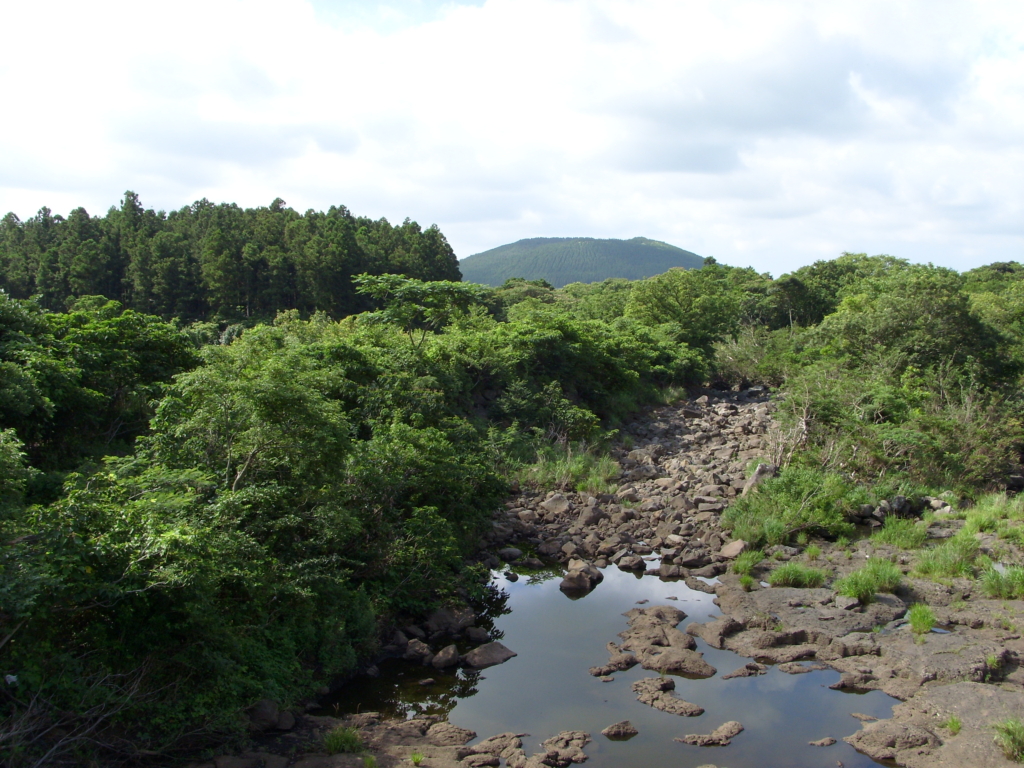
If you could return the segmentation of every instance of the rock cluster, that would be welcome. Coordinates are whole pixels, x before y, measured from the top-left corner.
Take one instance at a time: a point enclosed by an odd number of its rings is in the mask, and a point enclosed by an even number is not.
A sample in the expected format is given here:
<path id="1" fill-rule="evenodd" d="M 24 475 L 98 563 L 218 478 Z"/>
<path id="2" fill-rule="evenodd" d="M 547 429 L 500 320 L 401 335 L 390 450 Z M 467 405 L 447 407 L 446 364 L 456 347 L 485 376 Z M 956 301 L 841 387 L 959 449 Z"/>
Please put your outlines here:
<path id="1" fill-rule="evenodd" d="M 567 564 L 570 570 L 561 586 L 568 591 L 591 590 L 600 580 L 600 569 L 612 564 L 624 570 L 643 571 L 670 578 L 685 578 L 708 589 L 697 577 L 714 577 L 725 570 L 725 562 L 741 553 L 745 545 L 730 541 L 717 522 L 721 511 L 749 485 L 745 472 L 748 462 L 766 457 L 766 440 L 774 408 L 762 387 L 739 392 L 713 392 L 684 404 L 661 407 L 652 411 L 645 420 L 631 423 L 622 431 L 630 446 L 623 445 L 612 451 L 621 468 L 621 484 L 615 493 L 592 496 L 571 492 L 521 490 L 497 516 L 484 543 L 494 554 L 484 556 L 489 567 L 511 566 L 540 567 L 541 561 L 523 557 L 521 549 L 507 545 L 520 542 L 534 549 L 540 556 Z M 648 569 L 646 558 L 660 558 L 660 567 Z M 758 478 L 774 472 L 773 468 L 758 473 Z"/>

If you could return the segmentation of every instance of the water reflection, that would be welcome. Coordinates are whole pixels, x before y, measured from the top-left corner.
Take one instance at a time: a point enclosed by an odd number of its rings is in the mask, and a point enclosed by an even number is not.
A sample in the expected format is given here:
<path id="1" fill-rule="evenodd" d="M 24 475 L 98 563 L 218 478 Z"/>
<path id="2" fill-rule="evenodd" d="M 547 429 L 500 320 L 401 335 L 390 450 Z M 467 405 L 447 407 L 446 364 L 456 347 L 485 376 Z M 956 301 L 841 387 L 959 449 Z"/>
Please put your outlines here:
<path id="1" fill-rule="evenodd" d="M 749 659 L 699 643 L 698 648 L 720 673 L 710 679 L 694 680 L 677 677 L 677 695 L 706 709 L 703 716 L 688 719 L 657 711 L 638 702 L 630 688 L 631 681 L 657 674 L 635 667 L 605 684 L 588 674 L 588 668 L 607 660 L 606 644 L 627 627 L 622 614 L 639 603 L 675 605 L 689 614 L 681 626 L 720 615 L 711 595 L 691 590 L 682 582 L 663 582 L 653 577 L 639 578 L 610 567 L 596 590 L 575 601 L 560 593 L 555 573 L 534 574 L 512 582 L 500 575 L 495 578 L 493 626 L 503 634 L 502 642 L 520 655 L 502 665 L 479 671 L 442 672 L 395 659 L 381 665 L 381 678 L 354 680 L 334 702 L 341 712 L 376 710 L 405 718 L 419 713 L 444 715 L 460 726 L 473 729 L 483 738 L 505 731 L 527 732 L 527 752 L 562 729 L 583 729 L 594 735 L 588 765 L 598 768 L 692 768 L 710 763 L 737 768 L 784 766 L 815 768 L 840 762 L 847 768 L 865 768 L 876 764 L 841 741 L 830 748 L 809 747 L 808 742 L 830 736 L 840 740 L 860 728 L 851 711 L 888 718 L 894 700 L 879 692 L 852 695 L 827 689 L 840 675 L 830 670 L 788 676 L 773 667 L 763 676 L 722 680 L 722 675 L 744 665 Z M 672 737 L 709 732 L 727 720 L 740 720 L 746 729 L 725 748 L 702 748 L 674 742 Z M 599 734 L 604 727 L 627 718 L 641 731 L 629 741 L 612 741 Z"/>

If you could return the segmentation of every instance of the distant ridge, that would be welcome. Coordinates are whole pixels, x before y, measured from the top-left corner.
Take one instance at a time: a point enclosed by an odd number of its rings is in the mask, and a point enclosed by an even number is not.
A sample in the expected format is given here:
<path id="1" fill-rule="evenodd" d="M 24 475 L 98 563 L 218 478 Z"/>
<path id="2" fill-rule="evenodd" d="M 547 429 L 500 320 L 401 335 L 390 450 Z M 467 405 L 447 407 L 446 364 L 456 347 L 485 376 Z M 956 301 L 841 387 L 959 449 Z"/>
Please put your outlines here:
<path id="1" fill-rule="evenodd" d="M 519 277 L 531 280 L 544 279 L 556 287 L 575 282 L 596 282 L 611 278 L 639 279 L 662 273 L 673 267 L 698 268 L 704 264 L 701 256 L 663 242 L 638 236 L 628 240 L 575 237 L 571 238 L 533 238 L 525 239 L 464 258 L 458 263 L 464 281 L 499 286 L 509 278 Z"/>

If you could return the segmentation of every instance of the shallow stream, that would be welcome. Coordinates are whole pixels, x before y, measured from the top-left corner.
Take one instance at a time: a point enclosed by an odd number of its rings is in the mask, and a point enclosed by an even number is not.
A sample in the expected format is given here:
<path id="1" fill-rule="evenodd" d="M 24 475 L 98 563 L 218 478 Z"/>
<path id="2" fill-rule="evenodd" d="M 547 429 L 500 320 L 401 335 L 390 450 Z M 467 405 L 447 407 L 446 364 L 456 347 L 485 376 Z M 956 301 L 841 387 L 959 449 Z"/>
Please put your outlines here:
<path id="1" fill-rule="evenodd" d="M 840 740 L 860 728 L 853 711 L 887 719 L 896 700 L 876 691 L 857 695 L 828 689 L 840 676 L 832 669 L 791 676 L 772 668 L 763 676 L 723 680 L 721 676 L 741 667 L 750 660 L 729 651 L 715 650 L 698 639 L 698 649 L 719 674 L 699 681 L 676 677 L 676 695 L 705 709 L 702 716 L 688 718 L 661 712 L 637 701 L 630 687 L 633 680 L 658 674 L 637 666 L 606 683 L 588 674 L 588 667 L 607 663 L 606 645 L 628 626 L 622 614 L 644 599 L 648 605 L 671 604 L 688 613 L 679 628 L 693 621 L 703 622 L 720 615 L 711 595 L 689 589 L 683 582 L 664 582 L 652 576 L 641 578 L 609 566 L 602 584 L 583 598 L 572 600 L 558 589 L 559 578 L 522 577 L 515 583 L 496 575 L 495 584 L 507 592 L 510 612 L 493 619 L 502 643 L 519 655 L 506 663 L 477 672 L 464 669 L 450 675 L 396 659 L 381 664 L 381 677 L 355 679 L 333 700 L 338 712 L 377 711 L 392 715 L 443 714 L 456 725 L 476 731 L 480 739 L 508 731 L 531 734 L 522 740 L 528 755 L 539 750 L 540 742 L 564 729 L 589 731 L 594 741 L 585 748 L 592 768 L 694 768 L 708 764 L 729 768 L 819 768 L 838 765 L 853 768 L 879 765 Z M 724 747 L 698 747 L 672 741 L 690 733 L 708 733 L 729 719 L 741 721 L 745 730 Z M 629 719 L 640 733 L 628 741 L 611 741 L 600 733 L 608 724 Z M 830 736 L 838 740 L 832 747 L 813 747 L 807 742 Z M 430 677 L 434 684 L 419 684 Z"/>

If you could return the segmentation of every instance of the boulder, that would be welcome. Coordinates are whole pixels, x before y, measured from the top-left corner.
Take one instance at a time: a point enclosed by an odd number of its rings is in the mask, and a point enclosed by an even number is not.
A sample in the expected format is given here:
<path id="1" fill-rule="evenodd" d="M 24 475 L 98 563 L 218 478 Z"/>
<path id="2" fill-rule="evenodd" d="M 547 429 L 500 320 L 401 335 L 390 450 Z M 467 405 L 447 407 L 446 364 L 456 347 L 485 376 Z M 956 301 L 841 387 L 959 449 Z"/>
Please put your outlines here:
<path id="1" fill-rule="evenodd" d="M 432 653 L 429 647 L 421 640 L 414 638 L 408 642 L 407 648 L 403 655 L 403 658 L 410 661 L 417 661 L 425 663 L 429 663 L 428 659 L 432 659 Z"/>
<path id="2" fill-rule="evenodd" d="M 519 549 L 514 547 L 506 547 L 498 550 L 497 554 L 499 558 L 506 562 L 511 562 L 517 560 L 522 557 L 523 552 Z"/>
<path id="3" fill-rule="evenodd" d="M 590 589 L 605 578 L 600 570 L 592 564 L 578 558 L 574 558 L 569 561 L 567 568 L 568 571 L 559 588 L 566 591 L 577 591 Z"/>
<path id="4" fill-rule="evenodd" d="M 571 508 L 571 504 L 567 498 L 562 494 L 551 494 L 549 498 L 539 504 L 539 507 L 549 514 L 555 516 L 563 514 Z"/>
<path id="5" fill-rule="evenodd" d="M 601 733 L 608 738 L 614 740 L 626 740 L 631 738 L 639 733 L 638 729 L 632 725 L 630 721 L 626 720 L 611 725 L 603 729 Z"/>
<path id="6" fill-rule="evenodd" d="M 455 644 L 450 644 L 437 653 L 431 661 L 432 666 L 437 669 L 444 669 L 456 665 L 459 660 L 459 653 Z"/>
<path id="7" fill-rule="evenodd" d="M 476 648 L 466 654 L 464 660 L 468 667 L 479 669 L 503 663 L 513 657 L 518 655 L 500 643 L 495 641 Z"/>
<path id="8" fill-rule="evenodd" d="M 721 548 L 719 555 L 724 558 L 730 559 L 734 559 L 747 550 L 748 546 L 747 542 L 741 539 L 737 539 L 726 544 Z"/>
<path id="9" fill-rule="evenodd" d="M 268 698 L 259 701 L 247 710 L 250 721 L 250 726 L 253 730 L 261 731 L 276 729 L 280 713 L 276 702 Z"/>

